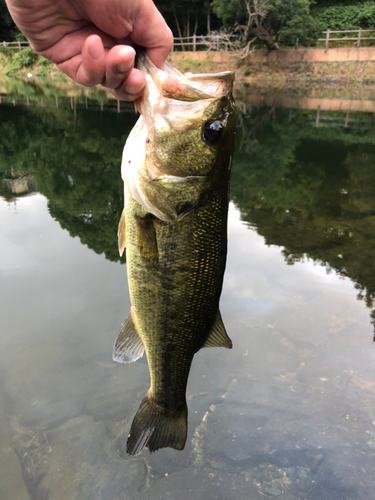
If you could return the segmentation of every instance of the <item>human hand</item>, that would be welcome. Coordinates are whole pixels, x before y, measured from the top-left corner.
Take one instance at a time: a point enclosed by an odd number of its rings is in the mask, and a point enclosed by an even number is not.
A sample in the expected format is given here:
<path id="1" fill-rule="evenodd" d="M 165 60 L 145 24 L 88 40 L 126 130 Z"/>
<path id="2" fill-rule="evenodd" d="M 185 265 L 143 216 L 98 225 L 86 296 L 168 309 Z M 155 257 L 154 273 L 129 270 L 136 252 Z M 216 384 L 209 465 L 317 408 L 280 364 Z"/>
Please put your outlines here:
<path id="1" fill-rule="evenodd" d="M 134 67 L 135 50 L 131 45 L 139 45 L 146 48 L 150 58 L 160 69 L 173 45 L 173 36 L 160 13 L 151 0 L 66 0 L 6 0 L 10 12 L 16 24 L 28 39 L 34 51 L 56 64 L 58 68 L 78 83 L 87 86 L 101 84 L 109 89 L 118 99 L 135 100 L 140 96 L 145 85 L 145 79 L 142 73 Z"/>

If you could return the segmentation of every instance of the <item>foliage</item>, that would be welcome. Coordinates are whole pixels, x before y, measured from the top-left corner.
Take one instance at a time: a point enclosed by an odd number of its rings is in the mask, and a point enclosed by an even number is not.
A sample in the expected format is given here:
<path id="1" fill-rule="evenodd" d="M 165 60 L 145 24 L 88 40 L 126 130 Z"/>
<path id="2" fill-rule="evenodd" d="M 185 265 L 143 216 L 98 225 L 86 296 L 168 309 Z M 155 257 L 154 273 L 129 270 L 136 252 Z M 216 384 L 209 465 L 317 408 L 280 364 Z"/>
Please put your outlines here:
<path id="1" fill-rule="evenodd" d="M 257 39 L 265 43 L 268 49 L 278 48 L 281 42 L 287 45 L 294 45 L 296 37 L 303 45 L 310 45 L 315 44 L 321 30 L 321 22 L 310 15 L 311 0 L 213 0 L 212 6 L 215 13 L 223 22 L 224 26 L 234 26 L 244 39 L 244 44 L 252 38 Z"/>
<path id="2" fill-rule="evenodd" d="M 0 43 L 3 41 L 12 41 L 16 35 L 20 31 L 16 27 L 9 13 L 6 5 L 5 0 L 0 0 Z"/>
<path id="3" fill-rule="evenodd" d="M 312 12 L 313 17 L 322 24 L 323 29 L 340 30 L 355 30 L 360 28 L 365 29 L 375 29 L 375 4 L 372 2 L 365 2 L 367 3 L 346 4 L 338 4 L 325 6 L 321 5 L 313 9 Z"/>
<path id="4" fill-rule="evenodd" d="M 161 12 L 167 23 L 170 27 L 175 37 L 183 37 L 190 36 L 194 34 L 200 35 L 204 35 L 213 30 L 220 28 L 220 23 L 216 16 L 212 13 L 211 0 L 155 0 L 155 4 Z"/>
<path id="5" fill-rule="evenodd" d="M 10 58 L 10 62 L 5 73 L 6 76 L 10 76 L 23 68 L 28 68 L 32 66 L 37 60 L 38 62 L 39 57 L 31 48 L 30 46 L 19 51 L 12 51 L 12 54 Z"/>
<path id="6" fill-rule="evenodd" d="M 0 54 L 2 54 L 9 58 L 11 58 L 13 54 L 12 55 L 13 51 L 7 47 L 2 45 L 0 45 Z"/>
<path id="7" fill-rule="evenodd" d="M 300 43 L 305 46 L 314 45 L 321 34 L 322 26 L 320 22 L 313 18 L 310 14 L 310 9 L 311 1 L 301 0 L 297 0 L 294 2 L 284 2 L 281 0 L 276 1 L 272 11 L 273 16 L 277 15 L 282 26 L 279 32 L 280 40 L 283 44 L 291 46 L 295 44 L 296 37 L 298 38 Z"/>

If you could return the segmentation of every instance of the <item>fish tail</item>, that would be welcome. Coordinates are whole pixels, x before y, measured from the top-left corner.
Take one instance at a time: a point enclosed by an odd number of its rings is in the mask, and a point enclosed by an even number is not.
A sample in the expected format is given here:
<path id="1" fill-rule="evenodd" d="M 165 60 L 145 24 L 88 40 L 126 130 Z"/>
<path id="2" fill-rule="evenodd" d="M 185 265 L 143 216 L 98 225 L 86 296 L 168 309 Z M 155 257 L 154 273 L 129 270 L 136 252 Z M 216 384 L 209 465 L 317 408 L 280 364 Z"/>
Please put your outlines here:
<path id="1" fill-rule="evenodd" d="M 127 453 L 130 455 L 139 455 L 146 446 L 151 453 L 163 447 L 170 447 L 180 451 L 184 448 L 187 436 L 187 406 L 183 409 L 175 413 L 170 412 L 155 404 L 151 396 L 148 393 L 141 403 L 132 423 L 130 432 L 127 442 Z"/>

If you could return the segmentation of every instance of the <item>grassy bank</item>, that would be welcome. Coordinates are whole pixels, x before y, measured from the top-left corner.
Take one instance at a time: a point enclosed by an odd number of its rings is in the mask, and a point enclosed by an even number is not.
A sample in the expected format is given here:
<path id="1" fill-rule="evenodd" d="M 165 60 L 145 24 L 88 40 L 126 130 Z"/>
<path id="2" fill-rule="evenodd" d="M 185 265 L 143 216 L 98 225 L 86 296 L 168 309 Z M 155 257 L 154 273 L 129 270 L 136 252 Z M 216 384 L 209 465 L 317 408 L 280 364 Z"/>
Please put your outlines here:
<path id="1" fill-rule="evenodd" d="M 192 53 L 172 52 L 168 58 L 169 62 L 182 72 L 203 73 L 216 72 L 232 70 L 236 72 L 236 82 L 237 88 L 242 88 L 246 83 L 253 88 L 261 90 L 281 89 L 286 87 L 305 88 L 313 86 L 344 86 L 359 87 L 364 85 L 369 86 L 375 83 L 375 61 L 316 62 L 292 62 L 251 63 L 245 59 L 239 59 L 235 56 L 223 58 L 223 62 L 219 61 L 218 54 L 213 52 L 200 53 L 198 58 Z M 11 51 L 0 47 L 0 76 L 22 78 L 26 78 L 31 75 L 37 78 L 47 78 L 52 81 L 69 84 L 70 80 L 51 63 L 33 52 L 30 48 L 24 49 L 20 52 Z"/>

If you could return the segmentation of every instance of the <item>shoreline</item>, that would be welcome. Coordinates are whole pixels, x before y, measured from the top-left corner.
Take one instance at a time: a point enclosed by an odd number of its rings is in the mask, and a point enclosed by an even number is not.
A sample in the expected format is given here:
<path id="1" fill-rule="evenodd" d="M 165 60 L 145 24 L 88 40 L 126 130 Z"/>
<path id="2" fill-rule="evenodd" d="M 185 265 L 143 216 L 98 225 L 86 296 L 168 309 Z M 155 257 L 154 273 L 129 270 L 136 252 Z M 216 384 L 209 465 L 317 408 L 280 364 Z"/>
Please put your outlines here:
<path id="1" fill-rule="evenodd" d="M 332 59 L 334 53 L 337 60 L 328 60 L 324 61 L 316 60 L 323 57 L 322 49 L 294 50 L 283 50 L 267 53 L 263 50 L 254 51 L 244 59 L 239 59 L 234 52 L 172 52 L 168 57 L 167 61 L 182 72 L 203 73 L 219 72 L 232 70 L 236 73 L 235 88 L 235 93 L 243 93 L 245 87 L 249 86 L 253 89 L 262 93 L 274 90 L 291 89 L 302 92 L 316 86 L 318 92 L 321 87 L 340 87 L 340 94 L 349 87 L 357 92 L 373 93 L 372 85 L 375 85 L 375 48 L 366 47 L 358 49 L 331 49 L 327 50 L 325 57 Z M 27 75 L 31 74 L 33 79 L 44 80 L 49 85 L 70 88 L 85 88 L 74 83 L 51 63 L 42 65 L 37 61 L 34 65 L 17 70 L 12 76 L 6 76 L 12 63 L 6 56 L 2 55 L 0 59 L 0 93 L 2 85 L 1 79 L 5 82 L 11 79 L 24 80 L 30 80 Z M 110 93 L 100 85 L 97 89 L 102 92 Z M 374 59 L 362 60 L 366 54 Z M 298 57 L 299 61 L 289 60 Z M 264 62 L 264 57 L 268 58 L 268 62 Z"/>

